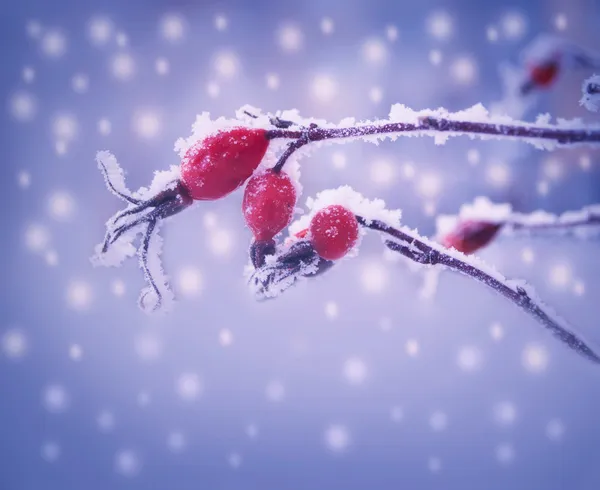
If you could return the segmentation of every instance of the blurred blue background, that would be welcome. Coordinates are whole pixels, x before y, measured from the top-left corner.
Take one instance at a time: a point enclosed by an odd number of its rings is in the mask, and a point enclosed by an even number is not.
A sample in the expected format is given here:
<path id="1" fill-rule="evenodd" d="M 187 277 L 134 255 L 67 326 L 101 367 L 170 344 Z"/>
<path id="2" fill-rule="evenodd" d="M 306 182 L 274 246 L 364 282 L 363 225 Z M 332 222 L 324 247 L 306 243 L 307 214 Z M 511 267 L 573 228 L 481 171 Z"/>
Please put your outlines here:
<path id="1" fill-rule="evenodd" d="M 23 0 L 3 4 L 0 91 L 4 99 L 1 140 L 6 157 L 0 169 L 3 200 L 1 258 L 6 279 L 0 299 L 2 347 L 0 362 L 0 486 L 1 490 L 76 489 L 355 489 L 376 488 L 595 489 L 600 487 L 600 372 L 555 341 L 534 321 L 500 297 L 465 278 L 442 272 L 435 295 L 423 297 L 423 273 L 384 255 L 378 238 L 367 238 L 358 257 L 268 303 L 256 303 L 247 292 L 242 274 L 250 238 L 240 214 L 241 193 L 186 211 L 164 226 L 164 263 L 179 301 L 168 316 L 146 317 L 135 304 L 144 279 L 134 259 L 117 269 L 92 269 L 89 258 L 104 232 L 104 223 L 121 205 L 105 188 L 94 161 L 95 151 L 106 148 L 117 156 L 133 189 L 149 183 L 154 171 L 179 163 L 172 144 L 180 136 L 187 137 L 197 112 L 228 116 L 247 102 L 268 111 L 297 107 L 305 115 L 330 119 L 386 117 L 391 103 L 402 102 L 416 109 L 443 106 L 453 111 L 502 98 L 499 63 L 518 60 L 519 51 L 541 32 L 556 33 L 590 48 L 599 47 L 600 4 L 593 0 L 437 1 L 153 1 L 99 2 Z M 451 213 L 478 195 L 512 203 L 518 211 L 576 209 L 600 200 L 598 151 L 583 149 L 541 152 L 519 143 L 480 142 L 458 137 L 441 147 L 422 137 L 374 146 L 358 143 L 321 149 L 302 163 L 303 199 L 323 189 L 348 183 L 370 198 L 383 197 L 391 208 L 403 208 L 403 222 L 431 236 L 436 213 Z M 599 316 L 600 266 L 598 243 L 555 238 L 498 240 L 479 255 L 508 276 L 525 278 L 590 341 L 600 346 Z M 567 73 L 525 118 L 547 111 L 561 117 L 595 118 L 578 105 L 581 82 L 590 72 Z"/>

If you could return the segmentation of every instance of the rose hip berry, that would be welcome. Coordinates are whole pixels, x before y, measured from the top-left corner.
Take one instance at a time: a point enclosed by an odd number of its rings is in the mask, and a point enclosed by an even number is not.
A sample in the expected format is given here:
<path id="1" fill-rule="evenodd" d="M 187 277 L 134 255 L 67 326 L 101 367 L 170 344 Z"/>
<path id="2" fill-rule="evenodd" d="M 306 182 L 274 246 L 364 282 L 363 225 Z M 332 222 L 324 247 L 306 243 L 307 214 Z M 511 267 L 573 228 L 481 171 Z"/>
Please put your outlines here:
<path id="1" fill-rule="evenodd" d="M 502 225 L 501 223 L 497 223 L 478 221 L 466 221 L 459 223 L 454 230 L 443 237 L 442 244 L 448 248 L 453 248 L 466 254 L 471 254 L 489 244 L 498 232 Z"/>
<path id="2" fill-rule="evenodd" d="M 289 175 L 282 171 L 278 172 L 270 170 L 263 173 L 252 176 L 247 183 L 243 196 L 242 209 L 246 223 L 257 241 L 269 241 L 291 222 L 297 197 L 296 189 Z"/>
<path id="3" fill-rule="evenodd" d="M 555 81 L 559 71 L 559 67 L 557 61 L 550 61 L 538 65 L 534 65 L 529 68 L 530 76 L 534 83 L 539 87 L 548 87 Z"/>
<path id="4" fill-rule="evenodd" d="M 195 200 L 215 200 L 223 197 L 232 192 L 239 187 L 249 178 L 260 163 L 266 152 L 269 142 L 264 129 L 258 129 L 239 127 L 217 132 L 197 142 L 186 153 L 181 162 L 181 180 L 188 192 L 190 197 Z"/>
<path id="5" fill-rule="evenodd" d="M 347 254 L 357 243 L 359 236 L 359 226 L 355 216 L 350 210 L 340 205 L 330 205 L 318 211 L 313 217 L 309 226 L 309 234 L 311 242 L 316 252 L 323 258 L 329 260 L 336 260 L 341 258 Z"/>

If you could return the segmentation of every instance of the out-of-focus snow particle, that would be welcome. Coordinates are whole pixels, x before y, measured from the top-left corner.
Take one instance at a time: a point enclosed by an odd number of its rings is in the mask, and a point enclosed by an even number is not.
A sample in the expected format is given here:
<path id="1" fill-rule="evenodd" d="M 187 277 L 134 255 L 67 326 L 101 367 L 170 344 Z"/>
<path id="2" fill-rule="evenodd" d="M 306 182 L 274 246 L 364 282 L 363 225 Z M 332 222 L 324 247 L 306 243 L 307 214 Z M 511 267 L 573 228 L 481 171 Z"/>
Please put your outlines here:
<path id="1" fill-rule="evenodd" d="M 163 76 L 168 74 L 170 69 L 169 61 L 165 58 L 164 57 L 160 57 L 155 60 L 155 70 L 159 75 L 163 75 Z"/>
<path id="2" fill-rule="evenodd" d="M 163 39 L 167 40 L 168 42 L 175 43 L 180 42 L 184 37 L 186 29 L 186 23 L 184 18 L 178 14 L 166 14 L 160 21 L 160 33 Z"/>
<path id="3" fill-rule="evenodd" d="M 151 398 L 149 393 L 143 391 L 137 394 L 137 402 L 139 407 L 143 408 L 149 405 Z"/>
<path id="4" fill-rule="evenodd" d="M 134 340 L 134 349 L 139 359 L 145 362 L 153 362 L 159 359 L 162 354 L 162 343 L 159 337 L 152 333 L 144 333 L 137 336 Z"/>
<path id="5" fill-rule="evenodd" d="M 516 408 L 513 403 L 507 401 L 503 401 L 495 405 L 493 409 L 493 418 L 496 424 L 503 426 L 511 425 L 515 422 L 517 415 Z"/>
<path id="6" fill-rule="evenodd" d="M 2 334 L 2 351 L 7 358 L 16 360 L 22 358 L 28 352 L 28 340 L 24 333 L 18 329 L 11 329 Z"/>
<path id="7" fill-rule="evenodd" d="M 49 441 L 42 444 L 41 451 L 41 455 L 44 460 L 51 463 L 57 461 L 61 454 L 61 450 L 60 446 L 57 442 Z"/>
<path id="8" fill-rule="evenodd" d="M 448 39 L 452 36 L 454 27 L 453 24 L 453 20 L 449 13 L 442 11 L 435 11 L 429 15 L 426 21 L 426 27 L 429 35 L 435 38 L 443 41 Z"/>
<path id="9" fill-rule="evenodd" d="M 107 17 L 99 16 L 91 19 L 88 24 L 88 36 L 92 44 L 96 46 L 103 46 L 108 43 L 113 35 L 114 26 L 111 20 Z"/>
<path id="10" fill-rule="evenodd" d="M 559 13 L 555 16 L 554 20 L 554 22 L 555 28 L 559 31 L 564 31 L 567 29 L 568 23 L 567 16 L 563 13 Z"/>
<path id="11" fill-rule="evenodd" d="M 505 187 L 510 181 L 510 172 L 509 168 L 505 163 L 501 162 L 494 162 L 489 164 L 486 170 L 486 179 L 488 183 L 495 187 L 500 188 Z"/>
<path id="12" fill-rule="evenodd" d="M 564 435 L 565 429 L 564 425 L 560 419 L 551 419 L 546 426 L 546 436 L 552 441 L 558 442 L 562 439 Z"/>
<path id="13" fill-rule="evenodd" d="M 92 293 L 91 286 L 86 282 L 79 280 L 74 280 L 69 283 L 66 294 L 66 300 L 69 307 L 75 310 L 82 311 L 88 309 L 92 301 Z"/>
<path id="14" fill-rule="evenodd" d="M 219 14 L 215 16 L 214 21 L 214 25 L 217 30 L 222 32 L 223 31 L 227 30 L 229 22 L 226 16 L 222 14 Z"/>
<path id="15" fill-rule="evenodd" d="M 483 358 L 482 352 L 477 348 L 473 346 L 465 346 L 460 348 L 457 357 L 457 363 L 460 369 L 465 372 L 473 372 L 479 370 L 482 364 Z"/>
<path id="16" fill-rule="evenodd" d="M 81 346 L 77 344 L 72 344 L 69 348 L 69 356 L 71 360 L 75 361 L 79 361 L 82 359 L 83 355 L 83 350 Z"/>
<path id="17" fill-rule="evenodd" d="M 591 159 L 589 155 L 585 154 L 579 158 L 579 163 L 582 169 L 585 170 L 589 170 L 591 167 Z"/>
<path id="18" fill-rule="evenodd" d="M 428 461 L 428 468 L 431 473 L 438 473 L 441 471 L 442 465 L 441 460 L 437 457 L 430 457 Z"/>
<path id="19" fill-rule="evenodd" d="M 63 386 L 54 384 L 55 385 L 50 385 L 45 388 L 42 395 L 42 402 L 47 411 L 54 413 L 61 413 L 67 410 L 70 402 L 68 394 Z"/>
<path id="20" fill-rule="evenodd" d="M 213 67 L 218 77 L 225 79 L 232 79 L 240 72 L 240 62 L 238 57 L 233 51 L 221 51 L 214 56 L 213 63 Z"/>
<path id="21" fill-rule="evenodd" d="M 278 29 L 277 36 L 278 43 L 281 49 L 289 53 L 298 51 L 302 48 L 304 41 L 304 36 L 300 28 L 295 24 L 285 24 Z"/>
<path id="22" fill-rule="evenodd" d="M 419 353 L 420 349 L 418 341 L 414 339 L 410 339 L 406 342 L 405 346 L 405 350 L 407 354 L 411 357 L 417 357 Z"/>
<path id="23" fill-rule="evenodd" d="M 398 29 L 395 25 L 390 25 L 386 27 L 386 36 L 388 40 L 388 41 L 393 42 L 397 40 L 399 34 Z"/>
<path id="24" fill-rule="evenodd" d="M 455 59 L 450 66 L 450 75 L 456 82 L 462 85 L 469 85 L 476 81 L 478 74 L 478 67 L 476 62 L 471 56 L 462 56 Z"/>
<path id="25" fill-rule="evenodd" d="M 571 283 L 573 279 L 572 271 L 571 267 L 567 264 L 563 263 L 553 265 L 550 269 L 549 274 L 549 280 L 550 284 L 556 288 L 561 289 L 568 287 Z"/>
<path id="26" fill-rule="evenodd" d="M 17 120 L 21 122 L 27 122 L 33 120 L 37 112 L 37 100 L 30 92 L 20 91 L 12 95 L 9 100 L 9 110 L 12 116 Z"/>
<path id="27" fill-rule="evenodd" d="M 204 225 L 207 230 L 211 230 L 215 228 L 216 227 L 218 223 L 218 219 L 217 215 L 213 212 L 212 211 L 208 211 L 204 213 L 203 222 Z"/>
<path id="28" fill-rule="evenodd" d="M 125 293 L 126 287 L 125 288 L 125 283 L 120 279 L 115 279 L 111 284 L 111 291 L 114 295 L 118 297 L 122 297 Z"/>
<path id="29" fill-rule="evenodd" d="M 115 419 L 113 413 L 107 410 L 102 410 L 96 418 L 96 422 L 100 431 L 106 433 L 112 431 L 114 427 L 115 423 Z"/>
<path id="30" fill-rule="evenodd" d="M 235 469 L 239 468 L 242 462 L 242 458 L 240 454 L 235 452 L 232 452 L 228 457 L 228 462 L 230 466 L 234 469 Z"/>
<path id="31" fill-rule="evenodd" d="M 334 453 L 340 453 L 346 451 L 351 441 L 349 431 L 345 426 L 338 424 L 334 424 L 325 429 L 324 440 L 327 448 Z"/>
<path id="32" fill-rule="evenodd" d="M 255 439 L 258 435 L 259 430 L 257 426 L 254 424 L 250 424 L 246 427 L 246 431 L 247 436 L 251 439 Z"/>
<path id="33" fill-rule="evenodd" d="M 377 86 L 373 87 L 369 90 L 369 98 L 374 104 L 380 103 L 383 97 L 383 92 L 381 88 Z"/>
<path id="34" fill-rule="evenodd" d="M 522 249 L 521 254 L 521 260 L 526 264 L 532 264 L 535 258 L 535 257 L 534 253 L 532 249 L 528 247 L 526 247 Z"/>
<path id="35" fill-rule="evenodd" d="M 395 166 L 390 161 L 382 159 L 378 159 L 370 165 L 370 177 L 371 181 L 377 184 L 382 185 L 391 185 L 395 179 L 396 174 L 395 170 Z"/>
<path id="36" fill-rule="evenodd" d="M 343 369 L 343 373 L 344 377 L 349 384 L 354 385 L 358 385 L 362 384 L 365 380 L 367 376 L 368 370 L 366 365 L 364 361 L 357 357 L 353 357 L 348 359 L 344 362 Z"/>
<path id="37" fill-rule="evenodd" d="M 220 90 L 220 86 L 217 82 L 213 81 L 211 81 L 207 83 L 206 87 L 206 91 L 209 97 L 213 98 L 217 98 L 220 94 L 221 88 Z"/>
<path id="38" fill-rule="evenodd" d="M 393 422 L 398 423 L 402 421 L 404 417 L 404 412 L 401 406 L 395 406 L 391 408 L 390 413 L 390 417 Z"/>
<path id="39" fill-rule="evenodd" d="M 549 179 L 554 181 L 558 180 L 562 177 L 564 173 L 564 169 L 563 162 L 556 158 L 552 157 L 545 160 L 543 166 L 543 172 L 545 176 Z"/>
<path id="40" fill-rule="evenodd" d="M 28 249 L 34 252 L 40 252 L 44 250 L 48 245 L 50 241 L 50 234 L 46 227 L 42 225 L 36 224 L 32 224 L 27 227 L 25 234 L 25 243 Z"/>
<path id="41" fill-rule="evenodd" d="M 184 450 L 186 445 L 186 441 L 185 437 L 183 433 L 179 431 L 173 431 L 168 434 L 167 441 L 167 446 L 170 451 L 174 453 L 179 453 Z"/>
<path id="42" fill-rule="evenodd" d="M 364 264 L 362 268 L 360 277 L 363 290 L 368 293 L 375 294 L 382 293 L 385 289 L 389 281 L 388 272 L 380 262 L 371 261 Z"/>
<path id="43" fill-rule="evenodd" d="M 341 151 L 337 151 L 332 154 L 332 162 L 333 166 L 337 169 L 341 169 L 345 168 L 346 164 L 346 154 Z"/>
<path id="44" fill-rule="evenodd" d="M 211 230 L 208 236 L 208 245 L 211 252 L 213 255 L 221 257 L 226 257 L 231 254 L 235 242 L 233 233 L 229 230 L 224 228 L 216 228 Z"/>
<path id="45" fill-rule="evenodd" d="M 67 40 L 64 34 L 58 30 L 52 29 L 44 32 L 41 41 L 41 47 L 43 54 L 50 58 L 60 58 L 65 54 L 67 47 Z"/>
<path id="46" fill-rule="evenodd" d="M 130 449 L 122 449 L 117 452 L 115 456 L 115 471 L 125 477 L 134 477 L 140 473 L 142 464 L 139 455 L 134 451 Z"/>
<path id="47" fill-rule="evenodd" d="M 34 81 L 35 77 L 35 69 L 29 66 L 27 66 L 23 68 L 22 72 L 22 76 L 25 83 L 30 83 Z"/>
<path id="48" fill-rule="evenodd" d="M 443 56 L 441 51 L 436 49 L 434 49 L 429 52 L 429 61 L 432 65 L 437 66 L 442 62 Z"/>
<path id="49" fill-rule="evenodd" d="M 106 136 L 106 135 L 110 134 L 111 130 L 111 123 L 108 119 L 104 118 L 99 120 L 97 124 L 97 128 L 99 133 Z"/>
<path id="50" fill-rule="evenodd" d="M 131 80 L 135 73 L 135 63 L 133 57 L 128 53 L 120 52 L 113 57 L 111 61 L 111 72 L 115 78 L 121 81 L 126 81 Z"/>
<path id="51" fill-rule="evenodd" d="M 467 159 L 468 163 L 474 166 L 478 164 L 480 161 L 480 152 L 476 149 L 469 149 L 467 153 Z"/>
<path id="52" fill-rule="evenodd" d="M 504 329 L 503 327 L 500 323 L 496 322 L 490 326 L 490 334 L 493 340 L 496 341 L 500 341 L 504 336 Z"/>
<path id="53" fill-rule="evenodd" d="M 118 32 L 115 37 L 117 45 L 122 48 L 126 47 L 129 43 L 129 39 L 127 35 L 123 32 Z"/>
<path id="54" fill-rule="evenodd" d="M 326 35 L 331 35 L 334 31 L 334 24 L 332 19 L 328 17 L 325 17 L 321 19 L 320 26 L 322 33 Z"/>
<path id="55" fill-rule="evenodd" d="M 78 122 L 74 115 L 67 113 L 60 113 L 55 116 L 52 122 L 52 130 L 53 134 L 58 141 L 68 142 L 72 140 L 76 137 L 78 130 Z"/>
<path id="56" fill-rule="evenodd" d="M 265 391 L 266 396 L 269 401 L 275 403 L 283 401 L 285 394 L 285 387 L 280 381 L 276 380 L 271 380 L 267 385 Z"/>
<path id="57" fill-rule="evenodd" d="M 178 378 L 176 382 L 176 391 L 180 398 L 186 401 L 192 401 L 198 398 L 203 393 L 203 384 L 198 374 L 194 373 L 183 373 Z"/>
<path id="58" fill-rule="evenodd" d="M 578 296 L 581 296 L 585 294 L 585 285 L 583 281 L 579 280 L 575 280 L 573 284 L 573 293 Z"/>
<path id="59" fill-rule="evenodd" d="M 29 172 L 25 171 L 22 171 L 18 173 L 17 180 L 18 184 L 21 189 L 26 189 L 30 186 L 31 182 L 31 176 Z"/>
<path id="60" fill-rule="evenodd" d="M 486 37 L 489 42 L 493 43 L 497 42 L 499 38 L 499 34 L 498 29 L 494 26 L 488 26 L 486 29 Z"/>
<path id="61" fill-rule="evenodd" d="M 437 209 L 436 203 L 432 201 L 426 201 L 423 206 L 423 211 L 425 215 L 429 217 L 433 217 L 436 213 Z"/>
<path id="62" fill-rule="evenodd" d="M 48 266 L 56 266 L 58 263 L 58 256 L 55 250 L 48 250 L 45 255 L 45 259 Z"/>
<path id="63" fill-rule="evenodd" d="M 73 91 L 79 94 L 82 94 L 88 91 L 89 87 L 89 77 L 85 74 L 78 74 L 74 75 L 71 81 L 71 84 Z"/>
<path id="64" fill-rule="evenodd" d="M 373 38 L 365 41 L 362 46 L 361 49 L 362 58 L 369 64 L 378 65 L 384 64 L 387 60 L 388 56 L 388 51 L 386 46 L 383 41 L 377 38 Z"/>
<path id="65" fill-rule="evenodd" d="M 502 443 L 496 447 L 496 458 L 499 463 L 505 465 L 511 464 L 515 457 L 514 449 L 512 445 L 508 443 Z"/>
<path id="66" fill-rule="evenodd" d="M 336 318 L 338 318 L 337 317 L 339 313 L 339 309 L 337 303 L 333 301 L 328 301 L 325 305 L 325 314 L 328 319 L 332 320 Z"/>
<path id="67" fill-rule="evenodd" d="M 51 217 L 59 221 L 69 221 L 73 216 L 75 212 L 75 202 L 71 195 L 64 191 L 57 191 L 51 195 L 48 201 L 48 211 Z"/>
<path id="68" fill-rule="evenodd" d="M 407 180 L 411 180 L 415 177 L 416 173 L 416 171 L 415 166 L 413 162 L 407 162 L 402 165 L 402 173 L 403 177 Z"/>
<path id="69" fill-rule="evenodd" d="M 65 155 L 67 151 L 68 147 L 66 141 L 62 140 L 58 140 L 55 144 L 55 150 L 58 156 L 59 155 Z"/>
<path id="70" fill-rule="evenodd" d="M 230 346 L 233 342 L 233 334 L 230 329 L 224 328 L 226 329 L 221 329 L 219 333 L 219 344 L 224 347 Z"/>
<path id="71" fill-rule="evenodd" d="M 544 372 L 547 369 L 549 358 L 546 348 L 540 345 L 534 344 L 530 344 L 525 347 L 522 354 L 522 363 L 526 370 L 532 373 L 537 374 Z"/>
<path id="72" fill-rule="evenodd" d="M 197 296 L 201 291 L 203 287 L 203 279 L 201 273 L 197 268 L 188 266 L 180 270 L 178 277 L 178 289 L 183 295 L 190 296 Z"/>
<path id="73" fill-rule="evenodd" d="M 536 187 L 537 193 L 541 196 L 545 196 L 549 193 L 550 187 L 548 182 L 543 180 L 538 182 L 537 181 Z"/>
<path id="74" fill-rule="evenodd" d="M 336 81 L 330 76 L 325 74 L 320 74 L 315 76 L 311 84 L 311 90 L 312 94 L 318 101 L 323 102 L 328 102 L 332 100 L 337 94 L 338 88 Z"/>
<path id="75" fill-rule="evenodd" d="M 438 196 L 442 189 L 442 180 L 439 174 L 431 172 L 426 172 L 428 173 L 421 174 L 417 182 L 416 187 L 417 193 L 422 197 L 428 199 L 432 199 Z"/>
<path id="76" fill-rule="evenodd" d="M 275 90 L 279 88 L 280 84 L 280 79 L 278 75 L 274 73 L 268 73 L 266 76 L 266 83 L 267 87 L 271 90 Z"/>
<path id="77" fill-rule="evenodd" d="M 156 137 L 160 133 L 161 127 L 161 123 L 159 115 L 155 112 L 150 110 L 141 110 L 134 114 L 132 123 L 134 131 L 139 137 L 146 139 L 151 139 Z"/>
<path id="78" fill-rule="evenodd" d="M 29 20 L 26 24 L 26 32 L 28 36 L 35 39 L 39 38 L 43 30 L 42 26 L 40 22 L 36 20 Z"/>
<path id="79" fill-rule="evenodd" d="M 429 421 L 430 428 L 434 431 L 439 432 L 445 430 L 448 424 L 448 417 L 444 412 L 440 411 L 436 411 L 431 414 Z"/>
<path id="80" fill-rule="evenodd" d="M 391 330 L 392 328 L 392 320 L 388 317 L 382 317 L 379 321 L 379 327 L 383 332 L 387 332 Z"/>
<path id="81" fill-rule="evenodd" d="M 501 20 L 501 25 L 504 36 L 508 39 L 514 40 L 518 40 L 522 38 L 525 34 L 527 29 L 527 22 L 525 18 L 521 13 L 515 12 L 509 12 L 504 15 Z"/>

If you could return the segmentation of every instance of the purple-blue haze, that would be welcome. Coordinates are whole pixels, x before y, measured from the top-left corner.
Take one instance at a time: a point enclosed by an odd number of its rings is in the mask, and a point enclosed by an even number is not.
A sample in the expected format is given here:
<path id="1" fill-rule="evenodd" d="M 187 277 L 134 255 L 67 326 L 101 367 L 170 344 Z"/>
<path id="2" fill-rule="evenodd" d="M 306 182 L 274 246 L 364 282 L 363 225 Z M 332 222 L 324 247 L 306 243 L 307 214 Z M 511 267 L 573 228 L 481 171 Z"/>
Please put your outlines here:
<path id="1" fill-rule="evenodd" d="M 502 297 L 467 278 L 442 271 L 435 292 L 423 295 L 424 274 L 400 260 L 391 262 L 377 236 L 364 239 L 358 257 L 343 261 L 322 277 L 305 282 L 262 304 L 250 297 L 243 275 L 251 236 L 240 215 L 241 190 L 220 201 L 202 203 L 164 223 L 164 264 L 178 301 L 167 315 L 147 316 L 136 307 L 144 276 L 133 258 L 119 268 L 93 268 L 89 259 L 104 233 L 104 223 L 122 204 L 107 191 L 94 159 L 97 150 L 111 150 L 125 169 L 131 189 L 149 184 L 155 171 L 179 163 L 172 146 L 178 137 L 187 137 L 197 113 L 231 117 L 244 103 L 269 111 L 296 108 L 303 114 L 332 120 L 385 118 L 394 102 L 418 109 L 444 107 L 453 111 L 502 99 L 501 62 L 517 63 L 521 50 L 540 33 L 552 33 L 600 51 L 600 3 L 590 0 L 489 2 L 433 1 L 126 1 L 23 0 L 2 6 L 2 143 L 6 158 L 0 170 L 3 199 L 1 257 L 5 280 L 0 300 L 2 349 L 0 360 L 0 490 L 210 489 L 505 489 L 588 490 L 600 488 L 600 370 L 556 341 L 540 325 Z M 403 138 L 376 146 L 360 142 L 321 148 L 302 161 L 302 204 L 320 190 L 346 184 L 403 212 L 403 223 L 432 236 L 437 213 L 452 214 L 481 194 L 525 213 L 538 209 L 560 212 L 600 202 L 600 152 L 587 148 L 540 151 L 519 142 L 476 141 L 462 136 L 437 147 L 431 138 Z M 593 345 L 600 345 L 600 242 L 553 236 L 544 238 L 500 238 L 478 254 L 508 277 L 524 278 Z M 582 81 L 594 72 L 578 70 L 564 74 L 523 118 L 532 122 L 539 113 L 596 122 L 598 116 L 579 106 Z"/>

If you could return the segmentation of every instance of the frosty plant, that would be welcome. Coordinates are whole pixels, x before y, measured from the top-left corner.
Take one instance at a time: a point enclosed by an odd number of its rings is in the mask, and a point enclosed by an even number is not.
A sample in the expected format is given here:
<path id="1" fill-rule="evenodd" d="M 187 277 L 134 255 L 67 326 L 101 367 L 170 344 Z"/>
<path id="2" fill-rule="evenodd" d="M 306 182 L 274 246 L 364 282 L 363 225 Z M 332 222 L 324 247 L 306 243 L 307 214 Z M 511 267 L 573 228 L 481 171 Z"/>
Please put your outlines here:
<path id="1" fill-rule="evenodd" d="M 301 158 L 326 143 L 348 143 L 355 140 L 377 143 L 387 138 L 394 140 L 401 136 L 432 136 L 436 144 L 443 144 L 451 136 L 465 135 L 472 138 L 520 140 L 541 149 L 600 144 L 600 127 L 585 126 L 580 121 L 551 123 L 548 118 L 539 118 L 536 123 L 528 123 L 505 117 L 491 117 L 481 104 L 454 114 L 441 109 L 416 112 L 399 104 L 393 106 L 387 119 L 362 122 L 349 118 L 335 124 L 320 120 L 300 118 L 296 111 L 286 111 L 274 116 L 265 115 L 250 107 L 244 107 L 237 112 L 236 118 L 211 120 L 207 113 L 198 116 L 190 138 L 177 140 L 176 147 L 182 163 L 167 171 L 157 172 L 150 186 L 133 193 L 125 186 L 124 173 L 114 157 L 106 151 L 98 153 L 97 160 L 110 191 L 127 203 L 127 207 L 113 216 L 107 223 L 107 232 L 103 243 L 98 246 L 93 261 L 99 265 L 117 265 L 136 252 L 133 242 L 140 233 L 142 237 L 138 250 L 139 258 L 148 286 L 141 294 L 140 305 L 144 311 L 154 311 L 167 307 L 173 298 L 159 260 L 161 241 L 157 233 L 161 222 L 189 207 L 196 201 L 221 199 L 246 184 L 243 201 L 243 215 L 254 236 L 250 248 L 249 285 L 258 298 L 274 297 L 300 279 L 321 274 L 357 251 L 361 236 L 369 229 L 382 235 L 385 247 L 423 266 L 445 268 L 462 273 L 493 289 L 531 315 L 568 346 L 594 362 L 600 363 L 600 357 L 561 319 L 542 304 L 530 287 L 521 281 L 509 281 L 476 258 L 420 237 L 416 232 L 400 225 L 400 211 L 387 211 L 382 201 L 370 202 L 348 187 L 322 193 L 308 203 L 312 211 L 290 226 L 290 238 L 282 243 L 275 239 L 292 220 L 300 191 L 298 165 Z"/>

